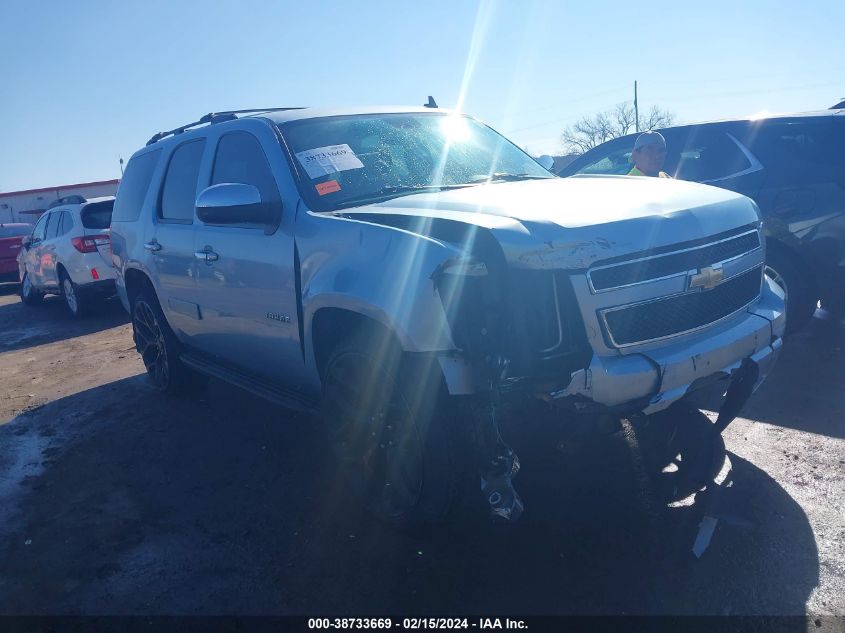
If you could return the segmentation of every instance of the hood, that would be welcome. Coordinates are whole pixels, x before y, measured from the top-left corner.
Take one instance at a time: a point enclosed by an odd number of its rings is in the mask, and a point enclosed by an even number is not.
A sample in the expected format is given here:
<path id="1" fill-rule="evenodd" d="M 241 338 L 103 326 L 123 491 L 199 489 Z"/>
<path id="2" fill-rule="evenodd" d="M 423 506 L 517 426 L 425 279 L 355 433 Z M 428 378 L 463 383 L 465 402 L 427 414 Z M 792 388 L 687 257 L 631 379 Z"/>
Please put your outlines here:
<path id="1" fill-rule="evenodd" d="M 411 195 L 364 207 L 344 210 L 343 215 L 379 222 L 379 217 L 397 216 L 447 220 L 489 229 L 500 243 L 507 259 L 512 265 L 529 268 L 560 268 L 583 269 L 601 260 L 703 238 L 758 222 L 758 211 L 751 199 L 730 191 L 700 184 L 657 178 L 610 176 L 577 176 L 572 178 L 493 183 L 448 191 Z"/>

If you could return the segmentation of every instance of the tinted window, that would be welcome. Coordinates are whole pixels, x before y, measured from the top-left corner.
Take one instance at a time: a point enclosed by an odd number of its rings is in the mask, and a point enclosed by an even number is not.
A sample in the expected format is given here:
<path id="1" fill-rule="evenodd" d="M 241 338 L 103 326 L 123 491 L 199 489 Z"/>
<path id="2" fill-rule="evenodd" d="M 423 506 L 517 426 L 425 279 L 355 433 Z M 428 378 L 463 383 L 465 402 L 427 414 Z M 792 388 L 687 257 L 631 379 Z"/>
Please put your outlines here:
<path id="1" fill-rule="evenodd" d="M 88 205 L 83 208 L 80 214 L 83 227 L 87 229 L 108 229 L 110 226 L 114 201 L 104 201 L 106 202 L 93 203 Z"/>
<path id="2" fill-rule="evenodd" d="M 250 184 L 257 187 L 263 202 L 279 201 L 279 193 L 274 179 L 265 155 L 257 139 L 248 133 L 231 133 L 223 136 L 219 142 L 214 164 L 212 179 L 212 184 L 229 183 L 237 183 Z"/>
<path id="3" fill-rule="evenodd" d="M 45 236 L 48 216 L 43 214 L 36 224 L 32 234 L 32 240 L 43 240 Z"/>
<path id="4" fill-rule="evenodd" d="M 118 189 L 117 199 L 114 203 L 114 207 L 112 219 L 116 221 L 134 221 L 138 218 L 151 181 L 152 175 L 161 153 L 160 149 L 136 157 L 130 160 Z"/>
<path id="5" fill-rule="evenodd" d="M 73 220 L 72 215 L 68 212 L 63 212 L 61 222 L 60 228 L 59 235 L 64 235 L 68 233 L 73 227 Z"/>
<path id="6" fill-rule="evenodd" d="M 61 212 L 52 212 L 50 216 L 46 234 L 46 239 L 53 239 L 58 236 L 59 225 L 61 220 Z"/>
<path id="7" fill-rule="evenodd" d="M 4 225 L 0 224 L 0 239 L 5 238 L 22 236 L 30 234 L 32 228 L 28 225 Z"/>
<path id="8" fill-rule="evenodd" d="M 832 121 L 826 122 L 813 122 L 769 123 L 752 132 L 749 141 L 751 149 L 770 170 L 779 176 L 820 175 L 841 174 L 845 164 L 845 121 Z"/>
<path id="9" fill-rule="evenodd" d="M 195 208 L 197 181 L 200 163 L 205 143 L 204 138 L 196 141 L 191 141 L 179 146 L 173 153 L 165 176 L 160 208 L 160 217 L 165 220 L 188 223 L 192 222 Z"/>
<path id="10" fill-rule="evenodd" d="M 667 165 L 667 169 L 674 172 L 674 177 L 679 179 L 699 182 L 719 179 L 734 175 L 750 167 L 751 163 L 737 144 L 724 132 L 703 128 L 692 128 L 682 148 L 669 146 L 669 151 L 673 156 L 672 165 Z"/>

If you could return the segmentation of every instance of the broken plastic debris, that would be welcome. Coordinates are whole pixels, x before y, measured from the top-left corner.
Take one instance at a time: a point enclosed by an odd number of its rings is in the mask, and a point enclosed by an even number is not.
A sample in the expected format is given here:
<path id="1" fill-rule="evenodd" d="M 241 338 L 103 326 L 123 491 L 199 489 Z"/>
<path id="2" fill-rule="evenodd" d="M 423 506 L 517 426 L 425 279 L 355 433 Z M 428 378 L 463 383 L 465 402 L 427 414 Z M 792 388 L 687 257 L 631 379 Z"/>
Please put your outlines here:
<path id="1" fill-rule="evenodd" d="M 707 549 L 710 543 L 717 524 L 717 519 L 710 516 L 705 516 L 700 523 L 698 532 L 693 546 L 692 551 L 696 558 L 700 558 Z"/>

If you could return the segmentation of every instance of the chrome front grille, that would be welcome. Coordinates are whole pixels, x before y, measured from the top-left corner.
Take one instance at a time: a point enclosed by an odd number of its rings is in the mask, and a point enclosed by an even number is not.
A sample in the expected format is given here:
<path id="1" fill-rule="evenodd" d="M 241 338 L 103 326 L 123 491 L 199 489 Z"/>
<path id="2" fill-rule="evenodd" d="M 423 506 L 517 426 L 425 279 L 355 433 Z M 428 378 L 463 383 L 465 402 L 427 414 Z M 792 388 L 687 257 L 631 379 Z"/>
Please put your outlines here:
<path id="1" fill-rule="evenodd" d="M 678 275 L 684 275 L 691 270 L 726 262 L 760 248 L 760 238 L 757 229 L 752 229 L 738 235 L 731 236 L 711 243 L 675 251 L 593 268 L 588 274 L 592 290 L 596 293 Z"/>
<path id="2" fill-rule="evenodd" d="M 601 311 L 601 316 L 612 345 L 619 347 L 653 341 L 694 331 L 730 316 L 753 302 L 760 295 L 762 276 L 762 265 L 734 276 L 708 291 L 688 292 Z"/>
<path id="3" fill-rule="evenodd" d="M 592 317 L 601 331 L 607 348 L 622 348 L 649 343 L 697 331 L 722 320 L 744 309 L 760 296 L 764 255 L 761 233 L 758 227 L 745 226 L 739 229 L 697 241 L 634 254 L 625 258 L 602 262 L 587 271 L 585 282 L 587 294 L 582 296 L 585 321 Z"/>

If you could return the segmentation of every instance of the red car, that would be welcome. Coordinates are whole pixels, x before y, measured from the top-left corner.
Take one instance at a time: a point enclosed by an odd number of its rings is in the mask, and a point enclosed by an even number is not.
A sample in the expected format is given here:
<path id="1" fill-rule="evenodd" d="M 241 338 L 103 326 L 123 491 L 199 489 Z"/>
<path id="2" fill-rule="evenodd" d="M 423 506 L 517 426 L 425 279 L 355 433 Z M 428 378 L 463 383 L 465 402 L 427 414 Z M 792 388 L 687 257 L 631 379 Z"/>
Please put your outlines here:
<path id="1" fill-rule="evenodd" d="M 0 281 L 19 281 L 17 257 L 21 247 L 23 237 L 30 234 L 32 230 L 32 226 L 24 223 L 0 223 Z"/>

